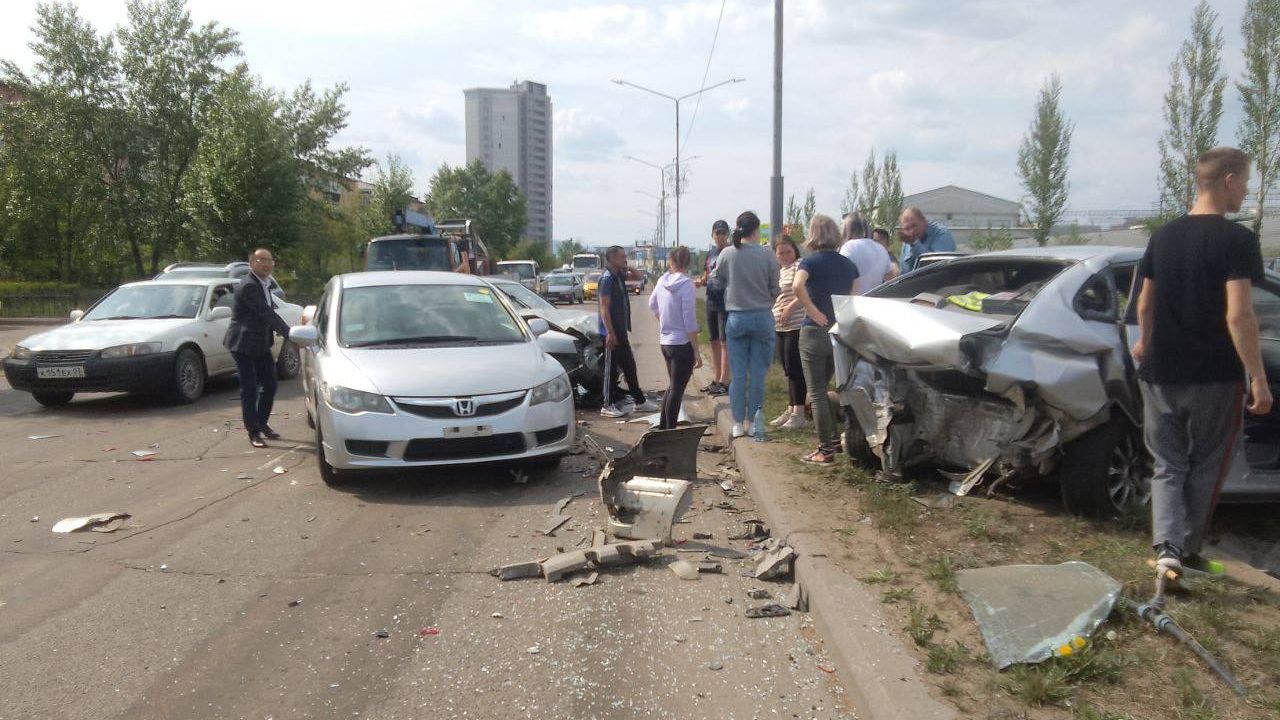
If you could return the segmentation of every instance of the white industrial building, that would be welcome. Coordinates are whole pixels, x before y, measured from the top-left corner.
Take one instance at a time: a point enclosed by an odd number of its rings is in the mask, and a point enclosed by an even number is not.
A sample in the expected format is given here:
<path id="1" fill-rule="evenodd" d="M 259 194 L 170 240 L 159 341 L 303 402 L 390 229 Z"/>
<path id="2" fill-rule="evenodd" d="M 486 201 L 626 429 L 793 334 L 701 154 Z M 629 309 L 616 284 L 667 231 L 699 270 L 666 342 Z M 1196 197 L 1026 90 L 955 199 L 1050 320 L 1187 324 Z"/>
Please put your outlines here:
<path id="1" fill-rule="evenodd" d="M 524 236 L 550 243 L 552 236 L 552 104 L 545 85 L 527 81 L 512 84 L 509 88 L 473 88 L 464 90 L 467 164 L 479 160 L 489 171 L 507 170 L 526 198 L 528 219 Z"/>

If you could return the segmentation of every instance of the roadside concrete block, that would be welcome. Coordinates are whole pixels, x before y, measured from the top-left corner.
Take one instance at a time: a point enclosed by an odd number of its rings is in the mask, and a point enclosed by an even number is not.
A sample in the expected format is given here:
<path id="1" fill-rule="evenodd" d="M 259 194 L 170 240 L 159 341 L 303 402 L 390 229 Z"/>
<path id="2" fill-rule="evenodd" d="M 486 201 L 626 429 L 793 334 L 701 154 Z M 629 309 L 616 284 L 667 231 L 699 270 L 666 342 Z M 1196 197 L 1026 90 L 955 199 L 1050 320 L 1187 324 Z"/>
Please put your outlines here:
<path id="1" fill-rule="evenodd" d="M 577 550 L 552 556 L 541 563 L 542 572 L 548 582 L 554 582 L 577 570 L 587 567 L 590 561 L 585 551 Z"/>
<path id="2" fill-rule="evenodd" d="M 536 561 L 528 561 L 530 562 L 517 563 L 511 564 L 498 568 L 491 572 L 501 580 L 505 581 L 514 579 L 538 576 L 542 574 L 542 567 L 540 563 Z"/>

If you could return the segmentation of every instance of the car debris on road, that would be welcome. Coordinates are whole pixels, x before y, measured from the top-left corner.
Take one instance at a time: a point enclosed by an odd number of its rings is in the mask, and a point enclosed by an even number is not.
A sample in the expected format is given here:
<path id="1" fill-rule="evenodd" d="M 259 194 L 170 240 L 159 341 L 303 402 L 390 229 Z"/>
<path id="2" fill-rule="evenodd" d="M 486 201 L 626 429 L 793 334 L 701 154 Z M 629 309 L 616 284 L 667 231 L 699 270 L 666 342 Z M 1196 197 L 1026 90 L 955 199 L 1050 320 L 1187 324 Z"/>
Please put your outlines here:
<path id="1" fill-rule="evenodd" d="M 69 533 L 87 529 L 99 532 L 111 532 L 119 528 L 125 519 L 131 516 L 126 512 L 103 512 L 87 516 L 67 518 L 55 523 L 51 531 L 55 533 Z M 32 522 L 38 521 L 38 517 L 32 519 Z"/>

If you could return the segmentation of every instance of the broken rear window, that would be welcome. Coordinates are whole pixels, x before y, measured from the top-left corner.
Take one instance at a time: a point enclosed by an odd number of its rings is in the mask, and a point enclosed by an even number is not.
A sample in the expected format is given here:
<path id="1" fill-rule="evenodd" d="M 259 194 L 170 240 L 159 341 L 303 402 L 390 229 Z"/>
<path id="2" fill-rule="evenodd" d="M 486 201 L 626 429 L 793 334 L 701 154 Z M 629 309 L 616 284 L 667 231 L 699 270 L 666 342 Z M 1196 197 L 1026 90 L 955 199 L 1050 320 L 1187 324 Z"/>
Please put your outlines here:
<path id="1" fill-rule="evenodd" d="M 987 258 L 939 263 L 875 289 L 868 294 L 874 297 L 907 299 L 941 308 L 1000 315 L 1016 315 L 1035 297 L 1042 288 L 1072 263 L 1063 260 L 1016 258 Z"/>

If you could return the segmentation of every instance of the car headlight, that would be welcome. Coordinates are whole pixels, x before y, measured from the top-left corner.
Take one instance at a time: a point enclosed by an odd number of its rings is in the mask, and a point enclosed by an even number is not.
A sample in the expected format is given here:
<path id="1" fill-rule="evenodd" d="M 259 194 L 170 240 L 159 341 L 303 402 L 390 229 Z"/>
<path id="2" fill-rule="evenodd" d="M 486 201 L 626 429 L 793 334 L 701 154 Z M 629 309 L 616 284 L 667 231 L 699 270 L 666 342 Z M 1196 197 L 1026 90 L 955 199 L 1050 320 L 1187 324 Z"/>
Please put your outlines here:
<path id="1" fill-rule="evenodd" d="M 32 358 L 33 354 L 31 350 L 21 345 L 15 345 L 10 354 L 10 358 L 17 360 L 29 360 Z"/>
<path id="2" fill-rule="evenodd" d="M 385 397 L 377 394 L 352 389 L 340 386 L 322 384 L 320 389 L 322 397 L 329 406 L 336 410 L 351 414 L 355 414 L 364 412 L 392 414 L 392 409 Z"/>
<path id="3" fill-rule="evenodd" d="M 144 343 L 136 343 L 116 346 L 104 349 L 100 354 L 102 358 L 106 359 L 137 356 L 159 353 L 163 344 L 159 342 L 146 342 Z"/>
<path id="4" fill-rule="evenodd" d="M 561 375 L 552 380 L 532 388 L 530 406 L 548 402 L 560 402 L 570 397 L 571 391 L 570 385 L 567 375 Z"/>

